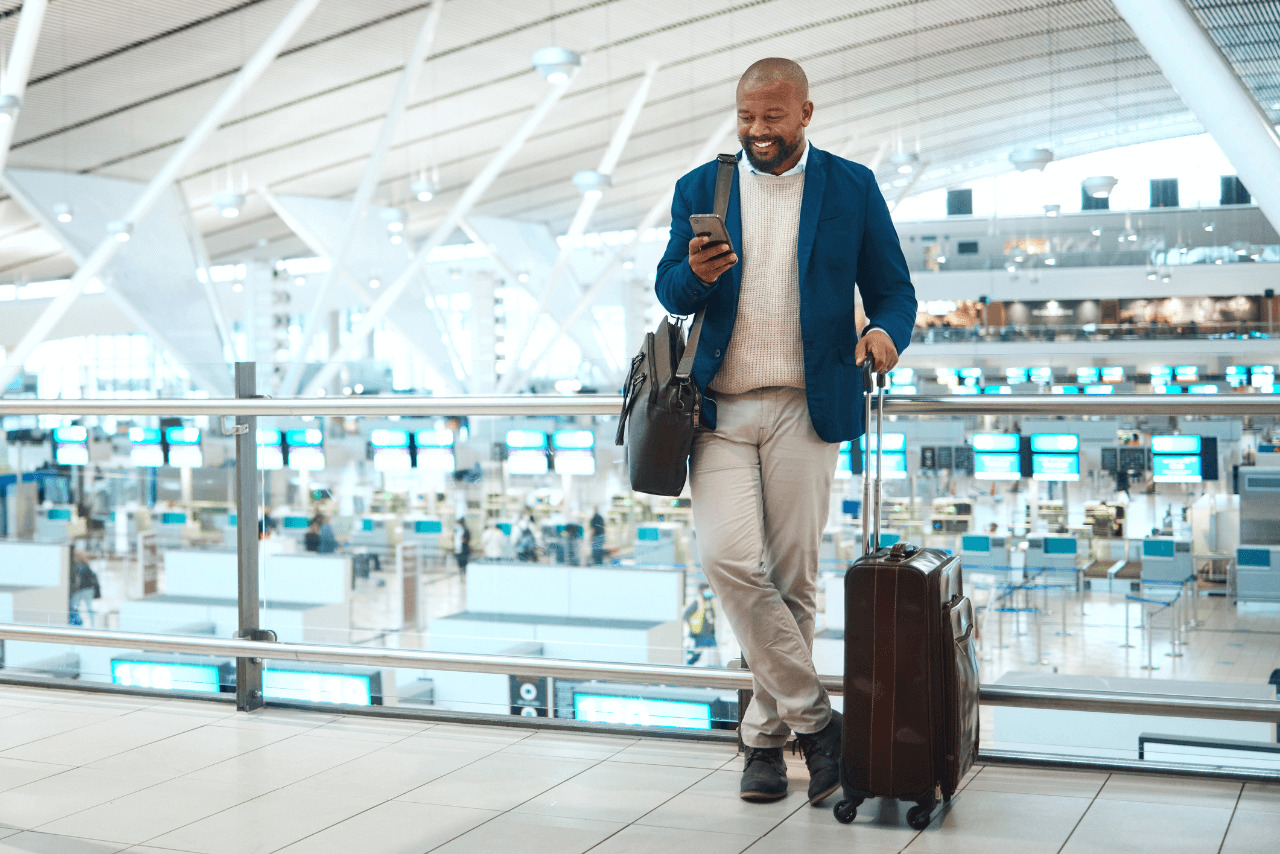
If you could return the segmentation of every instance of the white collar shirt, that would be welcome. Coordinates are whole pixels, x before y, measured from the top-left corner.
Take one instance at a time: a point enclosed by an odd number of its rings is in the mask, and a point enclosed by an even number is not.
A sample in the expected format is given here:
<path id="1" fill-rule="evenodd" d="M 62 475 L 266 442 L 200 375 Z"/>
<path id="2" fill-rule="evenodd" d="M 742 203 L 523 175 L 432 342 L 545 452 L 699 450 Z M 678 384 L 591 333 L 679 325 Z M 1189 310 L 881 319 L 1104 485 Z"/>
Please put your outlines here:
<path id="1" fill-rule="evenodd" d="M 804 150 L 798 162 L 790 169 L 776 177 L 784 177 L 804 173 L 810 153 L 811 144 L 806 138 Z M 765 173 L 758 170 L 753 166 L 744 149 L 739 158 L 739 168 L 742 174 L 765 174 L 772 175 L 772 173 Z"/>

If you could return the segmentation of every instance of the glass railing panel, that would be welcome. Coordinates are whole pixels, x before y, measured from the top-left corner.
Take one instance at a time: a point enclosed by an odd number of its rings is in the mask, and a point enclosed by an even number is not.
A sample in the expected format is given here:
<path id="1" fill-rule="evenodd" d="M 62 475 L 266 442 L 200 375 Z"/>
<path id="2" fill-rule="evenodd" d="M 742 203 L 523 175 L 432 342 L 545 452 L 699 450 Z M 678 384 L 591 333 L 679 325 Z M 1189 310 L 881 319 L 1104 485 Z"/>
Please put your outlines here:
<path id="1" fill-rule="evenodd" d="M 219 616 L 219 608 L 169 577 L 169 565 L 187 554 L 203 555 L 230 548 L 234 567 L 234 532 L 227 533 L 226 519 L 234 519 L 234 449 L 218 418 L 120 414 L 4 416 L 7 472 L 0 473 L 0 622 L 57 628 L 170 634 L 194 637 L 229 637 L 235 632 L 235 574 L 225 578 L 218 594 L 231 619 Z M 120 648 L 11 639 L 3 641 L 0 677 L 105 684 L 188 693 L 227 693 L 234 690 L 234 660 L 139 652 L 123 644 Z"/>
<path id="2" fill-rule="evenodd" d="M 700 596 L 689 500 L 631 494 L 613 417 L 512 416 L 261 419 L 259 429 L 284 442 L 282 468 L 262 473 L 263 503 L 270 511 L 263 547 L 263 625 L 285 640 L 498 655 L 623 663 L 718 666 L 738 655 L 723 619 L 716 624 L 723 645 L 694 647 L 684 614 L 691 605 L 715 603 Z M 517 668 L 506 674 L 323 667 L 303 700 L 325 701 L 323 685 L 378 684 L 369 702 L 445 711 L 532 715 L 705 728 L 737 725 L 736 691 L 533 677 Z"/>

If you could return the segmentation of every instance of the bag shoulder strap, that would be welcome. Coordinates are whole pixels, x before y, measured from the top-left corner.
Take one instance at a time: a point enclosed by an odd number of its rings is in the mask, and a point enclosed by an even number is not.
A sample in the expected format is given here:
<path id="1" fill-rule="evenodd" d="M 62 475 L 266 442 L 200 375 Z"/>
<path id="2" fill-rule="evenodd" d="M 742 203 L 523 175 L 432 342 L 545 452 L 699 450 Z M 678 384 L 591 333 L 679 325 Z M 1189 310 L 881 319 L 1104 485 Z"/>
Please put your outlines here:
<path id="1" fill-rule="evenodd" d="M 724 222 L 727 218 L 727 211 L 732 185 L 733 172 L 737 165 L 737 155 L 721 153 L 717 157 L 717 176 L 716 180 L 713 211 Z M 690 328 L 689 336 L 681 359 L 676 369 L 676 378 L 685 379 L 690 375 L 696 353 L 705 314 L 705 308 L 698 312 Z"/>

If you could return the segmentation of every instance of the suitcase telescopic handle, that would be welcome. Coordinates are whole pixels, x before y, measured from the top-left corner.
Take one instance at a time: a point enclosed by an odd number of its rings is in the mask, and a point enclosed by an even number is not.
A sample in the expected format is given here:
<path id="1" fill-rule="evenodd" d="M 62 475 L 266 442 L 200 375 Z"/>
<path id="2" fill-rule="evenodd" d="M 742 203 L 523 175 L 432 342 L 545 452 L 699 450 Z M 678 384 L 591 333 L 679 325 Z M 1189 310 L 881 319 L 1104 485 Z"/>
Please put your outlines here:
<path id="1" fill-rule="evenodd" d="M 864 366 L 864 425 L 863 498 L 862 512 L 863 532 L 863 553 L 868 556 L 879 548 L 882 495 L 882 449 L 884 392 L 886 383 L 886 373 L 876 371 L 869 360 Z M 875 481 L 873 490 L 870 474 L 872 470 L 871 459 L 872 449 L 871 432 L 872 402 L 875 397 Z"/>

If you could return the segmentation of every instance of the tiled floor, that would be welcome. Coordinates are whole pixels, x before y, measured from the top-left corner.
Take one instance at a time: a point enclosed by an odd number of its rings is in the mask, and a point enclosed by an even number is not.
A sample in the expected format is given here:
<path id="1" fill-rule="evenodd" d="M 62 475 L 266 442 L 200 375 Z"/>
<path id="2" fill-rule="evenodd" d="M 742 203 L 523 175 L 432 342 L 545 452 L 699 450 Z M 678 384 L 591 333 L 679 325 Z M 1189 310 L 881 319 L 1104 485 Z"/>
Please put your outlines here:
<path id="1" fill-rule="evenodd" d="M 960 854 L 1127 852 L 1234 854 L 1274 852 L 1280 835 L 1280 786 L 1119 774 L 991 766 L 975 769 L 954 801 L 921 833 L 906 827 L 904 808 L 892 801 L 865 803 L 851 827 L 836 823 L 829 808 L 809 808 L 802 794 L 808 779 L 800 759 L 789 757 L 793 792 L 777 804 L 746 804 L 736 796 L 741 761 L 728 745 L 367 719 L 282 711 L 238 715 L 227 706 L 0 686 L 0 854 L 88 854 L 194 852 L 201 854 L 424 854 L 430 852 L 493 854 L 618 854 L 675 850 L 712 854 L 837 851 Z"/>

